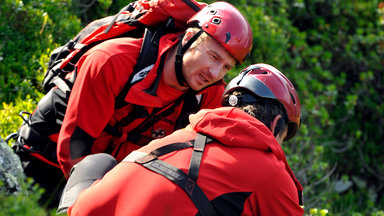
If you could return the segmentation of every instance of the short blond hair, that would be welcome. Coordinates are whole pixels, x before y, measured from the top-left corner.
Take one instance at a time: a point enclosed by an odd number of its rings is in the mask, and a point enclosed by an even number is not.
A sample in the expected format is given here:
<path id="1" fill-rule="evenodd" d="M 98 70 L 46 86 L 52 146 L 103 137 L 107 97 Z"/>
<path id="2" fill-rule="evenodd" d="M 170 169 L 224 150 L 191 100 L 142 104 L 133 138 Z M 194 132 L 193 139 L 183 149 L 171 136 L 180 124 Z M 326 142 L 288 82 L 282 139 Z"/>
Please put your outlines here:
<path id="1" fill-rule="evenodd" d="M 212 38 L 209 34 L 204 31 L 203 32 L 198 38 L 197 38 L 195 42 L 196 42 L 196 45 L 200 44 L 203 41 L 209 38 Z M 193 33 L 194 34 L 195 34 L 201 30 L 201 29 L 196 27 L 193 27 L 189 28 L 185 31 L 189 31 Z"/>

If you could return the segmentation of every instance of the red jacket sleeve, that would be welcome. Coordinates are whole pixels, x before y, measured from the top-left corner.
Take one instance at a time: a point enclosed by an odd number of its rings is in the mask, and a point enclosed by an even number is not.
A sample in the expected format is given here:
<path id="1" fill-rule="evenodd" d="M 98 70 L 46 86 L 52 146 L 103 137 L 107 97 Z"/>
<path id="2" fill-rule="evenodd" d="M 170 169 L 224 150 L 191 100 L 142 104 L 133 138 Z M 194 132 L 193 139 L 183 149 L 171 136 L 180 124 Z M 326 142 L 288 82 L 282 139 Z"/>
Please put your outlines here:
<path id="1" fill-rule="evenodd" d="M 93 142 L 102 132 L 113 115 L 114 111 L 115 98 L 123 87 L 129 76 L 127 73 L 132 71 L 133 66 L 129 67 L 127 64 L 135 65 L 135 55 L 125 53 L 112 55 L 103 51 L 106 49 L 95 49 L 80 60 L 78 64 L 78 75 L 70 96 L 66 113 L 61 130 L 59 134 L 58 145 L 58 161 L 66 177 L 72 166 L 80 160 L 84 156 L 91 153 Z"/>

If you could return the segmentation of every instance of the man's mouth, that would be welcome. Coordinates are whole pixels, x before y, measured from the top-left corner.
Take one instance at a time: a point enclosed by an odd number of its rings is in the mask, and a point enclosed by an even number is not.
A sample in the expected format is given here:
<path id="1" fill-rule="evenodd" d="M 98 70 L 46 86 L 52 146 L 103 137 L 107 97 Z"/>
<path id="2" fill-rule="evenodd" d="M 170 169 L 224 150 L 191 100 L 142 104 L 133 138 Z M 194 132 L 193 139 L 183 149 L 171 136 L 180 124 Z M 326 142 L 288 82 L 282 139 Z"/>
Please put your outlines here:
<path id="1" fill-rule="evenodd" d="M 210 81 L 208 79 L 201 74 L 199 74 L 199 78 L 203 83 L 207 83 Z"/>

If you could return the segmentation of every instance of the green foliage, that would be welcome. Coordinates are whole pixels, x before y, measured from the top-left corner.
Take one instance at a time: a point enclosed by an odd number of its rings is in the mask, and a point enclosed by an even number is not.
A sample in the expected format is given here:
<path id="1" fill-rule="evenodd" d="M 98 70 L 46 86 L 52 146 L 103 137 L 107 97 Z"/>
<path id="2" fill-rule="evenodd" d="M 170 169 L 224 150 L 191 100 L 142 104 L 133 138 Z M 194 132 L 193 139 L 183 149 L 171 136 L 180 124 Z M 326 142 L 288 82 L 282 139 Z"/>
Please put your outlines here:
<path id="1" fill-rule="evenodd" d="M 298 136 L 284 147 L 289 162 L 296 175 L 305 188 L 305 208 L 307 213 L 314 215 L 313 209 L 327 209 L 330 215 L 335 214 L 349 215 L 358 214 L 366 215 L 375 214 L 384 209 L 384 188 L 383 127 L 383 85 L 384 21 L 384 2 L 370 1 L 363 2 L 349 1 L 329 1 L 319 0 L 311 1 L 293 0 L 265 1 L 261 0 L 251 1 L 243 0 L 238 3 L 232 1 L 246 16 L 252 27 L 254 35 L 254 48 L 251 56 L 246 64 L 251 63 L 263 62 L 276 66 L 294 83 L 301 99 L 303 122 Z M 237 74 L 235 70 L 229 74 L 228 80 Z"/>
<path id="2" fill-rule="evenodd" d="M 80 29 L 79 20 L 65 9 L 68 7 L 69 2 L 64 0 L 30 0 L 26 1 L 16 0 L 4 0 L 0 6 L 0 36 L 1 40 L 0 45 L 0 97 L 3 102 L 10 102 L 19 97 L 24 97 L 29 94 L 32 98 L 37 98 L 37 91 L 39 84 L 37 75 L 42 76 L 44 72 L 44 67 L 39 60 L 40 56 L 45 52 L 68 40 Z"/>
<path id="3" fill-rule="evenodd" d="M 86 25 L 92 21 L 99 18 L 116 14 L 119 10 L 134 0 L 100 0 L 96 1 L 92 0 L 72 0 L 73 4 L 72 8 L 76 15 L 82 20 L 82 24 L 85 26 Z"/>
<path id="4" fill-rule="evenodd" d="M 96 1 L 92 0 L 72 0 L 73 2 L 71 9 L 77 16 L 81 18 L 83 26 L 98 18 L 105 16 L 105 15 L 108 11 L 109 6 L 112 4 L 112 0 L 100 0 Z"/>
<path id="5" fill-rule="evenodd" d="M 311 216 L 326 216 L 328 214 L 328 210 L 324 209 L 320 209 L 314 208 L 312 209 L 310 209 L 309 214 Z"/>
<path id="6" fill-rule="evenodd" d="M 0 191 L 0 216 L 24 216 L 28 215 L 41 216 L 55 215 L 55 210 L 48 211 L 38 205 L 38 201 L 43 192 L 37 185 L 33 185 L 31 179 L 27 179 L 29 180 L 22 185 L 22 189 L 18 193 L 10 195 Z"/>
<path id="7" fill-rule="evenodd" d="M 25 98 L 26 99 L 17 98 L 15 102 L 11 102 L 10 104 L 5 103 L 5 101 L 2 105 L 1 104 L 2 108 L 0 111 L 0 137 L 4 138 L 10 134 L 14 132 L 16 132 L 23 122 L 22 118 L 19 115 L 21 111 L 32 112 L 35 108 L 37 104 L 37 102 L 32 99 L 28 94 Z"/>
<path id="8" fill-rule="evenodd" d="M 18 116 L 21 111 L 32 112 L 35 108 L 38 100 L 42 97 L 40 86 L 47 65 L 49 53 L 56 47 L 63 44 L 73 37 L 81 28 L 79 19 L 68 10 L 72 1 L 66 0 L 4 0 L 0 5 L 0 105 L 0 133 L 1 137 L 5 137 L 11 133 L 17 131 L 23 120 Z M 53 211 L 49 213 L 43 208 L 38 206 L 37 201 L 41 194 L 37 186 L 33 186 L 29 183 L 19 194 L 15 195 L 0 194 L 0 215 L 55 215 Z"/>
<path id="9" fill-rule="evenodd" d="M 382 110 L 381 102 L 384 98 L 379 92 L 383 92 L 382 80 L 383 76 L 381 72 L 383 67 L 380 57 L 383 52 L 379 45 L 384 39 L 383 25 L 378 24 L 377 2 L 373 1 L 361 2 L 357 4 L 353 1 L 313 1 L 305 3 L 304 8 L 293 8 L 295 18 L 290 18 L 299 29 L 304 29 L 308 32 L 306 41 L 314 50 L 304 55 L 310 55 L 304 59 L 304 64 L 309 60 L 306 68 L 312 67 L 319 70 L 311 70 L 312 74 L 319 81 L 318 85 L 309 84 L 306 91 L 317 93 L 316 104 L 323 106 L 327 109 L 321 116 L 333 121 L 319 121 L 323 125 L 319 139 L 324 142 L 318 144 L 324 146 L 325 159 L 327 163 L 338 165 L 330 181 L 339 182 L 338 176 L 348 176 L 351 180 L 351 184 L 347 191 L 334 194 L 334 199 L 328 199 L 327 208 L 333 212 L 339 212 L 348 215 L 355 212 L 359 212 L 366 215 L 380 203 L 382 199 L 384 180 L 384 160 L 381 156 L 384 152 L 381 145 L 383 136 L 383 115 L 378 115 Z M 330 101 L 324 98 L 333 95 Z M 314 55 L 315 61 L 310 60 Z M 378 208 L 383 209 L 382 205 Z"/>

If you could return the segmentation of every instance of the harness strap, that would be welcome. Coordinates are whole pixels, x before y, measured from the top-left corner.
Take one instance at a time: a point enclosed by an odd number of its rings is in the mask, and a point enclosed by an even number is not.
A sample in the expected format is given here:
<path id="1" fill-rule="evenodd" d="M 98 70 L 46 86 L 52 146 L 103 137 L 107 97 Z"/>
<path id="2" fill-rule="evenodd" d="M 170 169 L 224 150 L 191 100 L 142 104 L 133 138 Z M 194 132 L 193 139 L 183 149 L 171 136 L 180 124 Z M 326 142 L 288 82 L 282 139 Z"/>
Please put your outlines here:
<path id="1" fill-rule="evenodd" d="M 185 93 L 177 99 L 177 100 L 163 108 L 155 108 L 151 114 L 141 115 L 135 115 L 135 113 L 144 113 L 141 111 L 145 111 L 144 107 L 140 106 L 137 106 L 134 113 L 131 113 L 123 125 L 119 122 L 114 125 L 107 124 L 104 131 L 112 135 L 117 136 L 121 136 L 122 134 L 119 129 L 119 128 L 127 125 L 134 120 L 134 117 L 146 118 L 141 124 L 127 134 L 127 140 L 139 145 L 143 146 L 147 144 L 155 138 L 151 137 L 145 136 L 141 134 L 141 133 L 147 130 L 154 125 L 159 121 L 164 118 L 172 114 L 177 106 L 182 102 L 185 97 Z M 108 149 L 107 152 L 110 153 L 114 152 L 114 157 L 118 154 L 122 146 L 122 143 L 120 143 L 115 152 L 114 148 Z"/>
<path id="2" fill-rule="evenodd" d="M 123 89 L 115 99 L 115 109 L 121 108 L 129 104 L 125 100 L 126 95 L 127 97 L 128 92 L 133 85 L 145 78 L 145 77 L 149 72 L 152 68 L 156 61 L 158 57 L 158 52 L 160 40 L 161 37 L 169 32 L 174 26 L 174 19 L 170 16 L 167 21 L 159 27 L 156 31 L 152 31 L 146 28 L 144 32 L 144 37 L 141 48 L 139 57 L 135 66 L 133 72 L 128 81 L 125 85 Z M 156 85 L 154 90 L 156 92 L 157 87 Z M 162 65 L 160 69 L 162 70 Z"/>
<path id="3" fill-rule="evenodd" d="M 70 92 L 71 90 L 71 89 L 66 82 L 62 78 L 57 76 L 58 77 L 54 77 L 52 80 L 52 84 L 53 82 L 59 89 L 65 93 Z"/>
<path id="4" fill-rule="evenodd" d="M 207 136 L 205 136 L 199 133 L 197 133 L 193 148 L 192 156 L 191 157 L 190 164 L 188 172 L 188 176 L 195 182 L 197 182 L 198 175 L 202 157 L 204 151 L 205 145 L 207 142 Z"/>
<path id="5" fill-rule="evenodd" d="M 131 2 L 131 3 L 122 8 L 113 18 L 112 20 L 105 30 L 104 33 L 107 34 L 115 23 L 119 15 L 125 11 L 126 11 L 132 12 L 134 9 L 133 2 Z"/>
<path id="6" fill-rule="evenodd" d="M 191 1 L 189 0 L 183 0 L 183 2 L 184 2 L 193 9 L 197 12 L 200 11 L 200 8 L 195 4 Z"/>
<path id="7" fill-rule="evenodd" d="M 139 134 L 132 133 L 128 133 L 127 138 L 127 140 L 129 140 L 134 143 L 140 146 L 143 146 L 149 143 L 153 138 Z M 115 154 L 116 157 L 118 154 L 122 145 L 120 144 L 118 149 Z"/>
<path id="8" fill-rule="evenodd" d="M 184 142 L 186 143 L 175 143 L 164 146 L 155 150 L 141 158 L 135 160 L 135 162 L 145 167 L 150 170 L 159 174 L 165 177 L 181 187 L 189 196 L 201 215 L 217 215 L 216 211 L 207 197 L 201 189 L 196 183 L 203 153 L 206 143 L 212 141 L 212 139 L 208 139 L 205 135 L 198 133 L 195 140 Z M 191 158 L 189 170 L 187 174 L 178 168 L 163 161 L 157 158 L 160 156 L 177 150 L 192 147 L 193 144 L 193 152 Z"/>
<path id="9" fill-rule="evenodd" d="M 181 96 L 173 102 L 167 105 L 166 107 L 162 108 L 154 108 L 152 112 L 146 116 L 142 116 L 142 117 L 147 119 L 136 128 L 129 133 L 132 134 L 139 134 L 153 126 L 153 125 L 162 119 L 174 113 L 176 107 L 180 105 L 183 101 L 185 97 L 185 94 Z M 125 125 L 117 125 L 117 127 L 123 126 Z M 138 108 L 145 109 L 142 106 Z"/>
<path id="10" fill-rule="evenodd" d="M 155 159 L 148 162 L 141 164 L 143 166 L 150 170 L 162 175 L 173 182 L 180 186 L 189 196 L 202 215 L 215 215 L 215 210 L 211 204 L 209 200 L 204 193 L 192 179 L 187 176 L 184 172 L 177 168 L 159 159 Z M 136 161 L 139 165 L 141 161 Z"/>
<path id="11" fill-rule="evenodd" d="M 191 37 L 183 47 L 182 42 L 182 38 L 180 38 L 178 46 L 177 51 L 175 58 L 175 67 L 176 77 L 178 82 L 180 86 L 188 86 L 183 74 L 182 67 L 183 58 L 184 54 L 188 48 L 192 45 L 192 43 L 196 41 L 196 39 L 204 32 L 201 28 L 201 30 Z"/>
<path id="12" fill-rule="evenodd" d="M 191 142 L 192 141 L 187 141 L 189 142 L 178 143 L 174 143 L 166 145 L 154 150 L 149 154 L 144 152 L 134 151 L 132 151 L 129 155 L 125 157 L 123 161 L 126 162 L 135 162 L 140 159 L 143 160 L 144 157 L 156 158 L 162 155 L 168 154 L 168 153 L 179 150 L 187 148 L 192 147 Z"/>
<path id="13" fill-rule="evenodd" d="M 156 156 L 158 157 L 169 153 L 175 151 L 191 147 L 194 146 L 190 143 L 192 142 L 184 142 L 182 143 L 173 143 L 159 148 L 151 152 L 151 154 Z"/>

